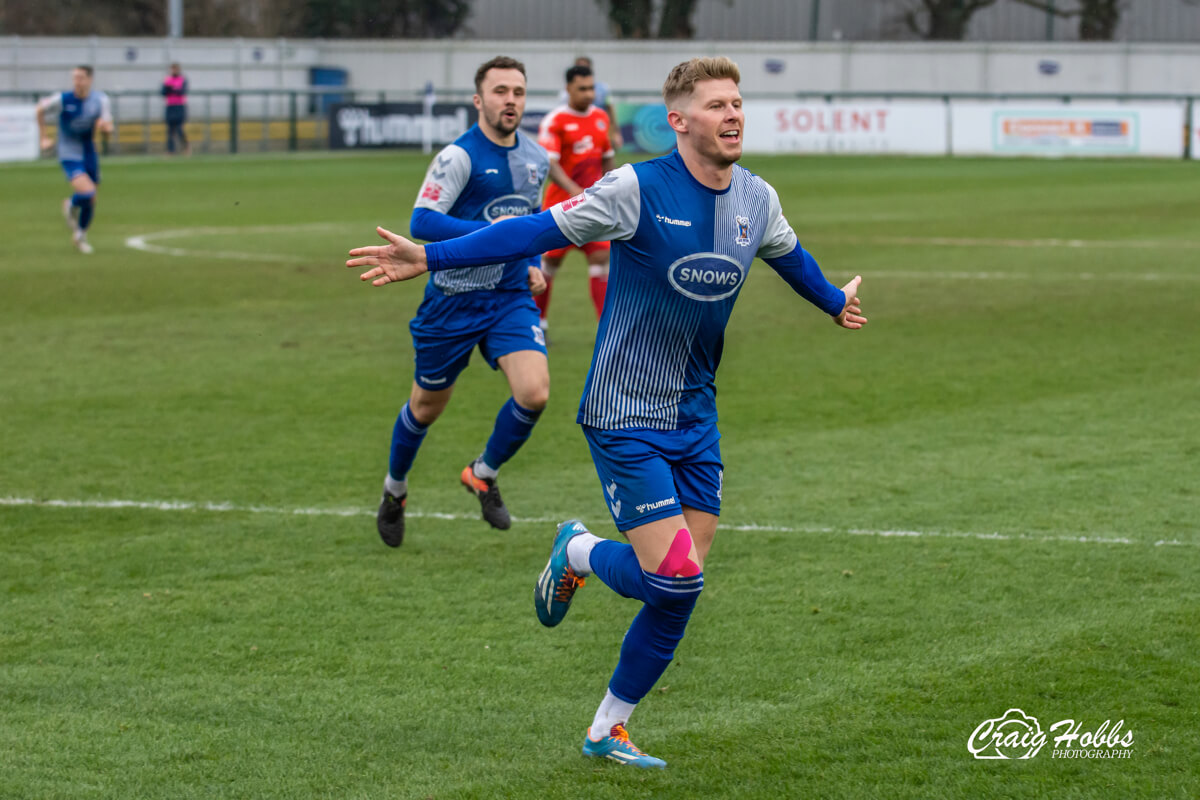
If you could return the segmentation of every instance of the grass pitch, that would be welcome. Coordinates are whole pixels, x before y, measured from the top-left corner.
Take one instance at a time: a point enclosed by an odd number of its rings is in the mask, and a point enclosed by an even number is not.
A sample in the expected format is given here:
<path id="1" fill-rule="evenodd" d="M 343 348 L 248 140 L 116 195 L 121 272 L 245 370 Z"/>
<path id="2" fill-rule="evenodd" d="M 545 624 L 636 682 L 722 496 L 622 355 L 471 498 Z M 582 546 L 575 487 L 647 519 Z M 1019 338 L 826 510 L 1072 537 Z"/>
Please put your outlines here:
<path id="1" fill-rule="evenodd" d="M 579 515 L 602 535 L 614 535 L 575 415 L 595 331 L 581 257 L 568 259 L 552 304 L 552 405 L 500 483 L 518 522 L 506 534 L 488 530 L 456 474 L 482 447 L 506 388 L 477 358 L 421 451 L 412 476 L 408 541 L 396 552 L 380 545 L 372 523 L 392 424 L 412 379 L 408 324 L 423 286 L 366 287 L 340 265 L 349 247 L 372 242 L 375 223 L 403 231 L 426 160 L 417 154 L 105 161 L 91 257 L 75 254 L 57 209 L 67 189 L 55 164 L 0 167 L 0 442 L 0 798 L 24 798 L 1179 797 L 1197 797 L 1200 526 L 1200 232 L 1200 164 L 1171 162 L 747 158 L 779 191 L 791 223 L 836 283 L 861 272 L 867 329 L 839 331 L 760 263 L 752 271 L 729 329 L 718 394 L 726 468 L 722 529 L 706 568 L 706 588 L 675 662 L 630 722 L 635 742 L 671 765 L 653 775 L 583 759 L 577 752 L 635 607 L 597 583 L 584 588 L 561 628 L 538 626 L 530 598 L 557 519 Z M 1013 707 L 1041 721 L 1123 722 L 1134 738 L 1128 759 L 1053 758 L 1051 741 L 1033 760 L 975 760 L 966 745 L 977 725 Z"/>

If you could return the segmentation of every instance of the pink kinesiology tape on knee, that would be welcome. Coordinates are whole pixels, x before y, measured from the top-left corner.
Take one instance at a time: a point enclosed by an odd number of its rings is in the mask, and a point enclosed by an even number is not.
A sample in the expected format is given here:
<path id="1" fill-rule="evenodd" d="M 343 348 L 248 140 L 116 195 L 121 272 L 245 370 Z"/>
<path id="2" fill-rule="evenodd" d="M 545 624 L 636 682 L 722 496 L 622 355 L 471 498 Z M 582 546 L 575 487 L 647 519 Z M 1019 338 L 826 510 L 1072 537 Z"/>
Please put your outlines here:
<path id="1" fill-rule="evenodd" d="M 688 529 L 679 529 L 676 534 L 667 554 L 656 570 L 656 574 L 672 577 L 690 577 L 700 574 L 700 567 L 688 557 L 693 546 L 693 540 Z"/>

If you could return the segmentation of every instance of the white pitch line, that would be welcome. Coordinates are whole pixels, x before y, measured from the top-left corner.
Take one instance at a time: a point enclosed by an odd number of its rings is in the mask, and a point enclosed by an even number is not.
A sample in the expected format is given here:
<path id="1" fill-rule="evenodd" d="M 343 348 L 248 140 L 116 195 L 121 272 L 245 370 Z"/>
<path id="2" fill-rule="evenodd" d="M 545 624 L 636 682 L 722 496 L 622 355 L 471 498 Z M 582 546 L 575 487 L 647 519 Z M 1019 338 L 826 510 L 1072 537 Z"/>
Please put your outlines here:
<path id="1" fill-rule="evenodd" d="M 282 516 L 329 516 L 344 517 L 375 516 L 375 510 L 360 508 L 292 508 L 252 505 L 242 506 L 226 502 L 110 500 L 46 499 L 0 496 L 0 506 L 107 510 L 130 509 L 153 511 L 181 511 L 264 514 Z M 1002 541 L 1059 542 L 1086 544 L 1200 547 L 1200 542 L 1188 542 L 1171 539 L 1152 542 L 1127 538 L 1093 535 L 1043 535 L 878 529 L 842 529 L 818 526 L 784 526 L 753 524 L 727 524 L 721 524 L 721 529 L 743 532 L 769 532 L 868 536 L 884 538 L 939 538 Z M 479 515 L 421 511 L 410 509 L 405 512 L 408 518 L 477 522 Z M 513 517 L 513 522 L 520 524 L 553 524 L 566 519 L 568 515 L 549 517 Z"/>

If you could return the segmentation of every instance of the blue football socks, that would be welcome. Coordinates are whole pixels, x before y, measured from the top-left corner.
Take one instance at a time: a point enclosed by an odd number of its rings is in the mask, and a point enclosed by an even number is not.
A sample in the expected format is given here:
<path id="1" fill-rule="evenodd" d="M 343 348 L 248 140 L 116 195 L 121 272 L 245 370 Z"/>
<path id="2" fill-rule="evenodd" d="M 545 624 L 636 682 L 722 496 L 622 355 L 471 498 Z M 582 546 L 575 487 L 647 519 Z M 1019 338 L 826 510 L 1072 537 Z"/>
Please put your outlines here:
<path id="1" fill-rule="evenodd" d="M 541 414 L 541 410 L 534 411 L 522 407 L 511 397 L 498 413 L 493 431 L 488 441 L 482 458 L 484 463 L 493 470 L 498 470 L 500 466 L 512 458 L 532 433 L 533 428 Z"/>
<path id="2" fill-rule="evenodd" d="M 388 474 L 396 481 L 404 481 L 429 427 L 418 422 L 411 412 L 407 401 L 398 415 L 393 432 Z"/>
<path id="3" fill-rule="evenodd" d="M 89 226 L 94 214 L 94 202 L 95 192 L 81 193 L 83 192 L 77 192 L 72 195 L 71 202 L 72 206 L 79 208 L 78 225 L 80 230 L 86 231 Z"/>
<path id="4" fill-rule="evenodd" d="M 687 577 L 666 577 L 643 570 L 631 545 L 609 540 L 594 545 L 589 560 L 594 574 L 620 595 L 640 600 L 645 604 L 633 621 L 624 639 L 618 664 L 609 685 L 612 694 L 623 701 L 635 704 L 645 696 L 661 676 L 672 659 L 703 586 L 703 573 Z"/>

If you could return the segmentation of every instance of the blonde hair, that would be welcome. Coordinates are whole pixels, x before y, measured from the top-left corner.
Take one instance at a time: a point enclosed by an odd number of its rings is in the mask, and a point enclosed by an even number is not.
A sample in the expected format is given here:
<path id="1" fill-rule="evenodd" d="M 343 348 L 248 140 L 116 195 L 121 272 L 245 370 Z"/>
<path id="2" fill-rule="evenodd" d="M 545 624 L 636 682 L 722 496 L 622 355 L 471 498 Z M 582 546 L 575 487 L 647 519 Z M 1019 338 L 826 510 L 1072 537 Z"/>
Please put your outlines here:
<path id="1" fill-rule="evenodd" d="M 740 83 L 740 72 L 735 62 L 728 58 L 721 57 L 694 58 L 678 65 L 672 69 L 663 86 L 662 92 L 665 104 L 670 108 L 676 100 L 689 96 L 693 93 L 695 84 L 700 81 L 724 79 L 731 79 L 736 83 Z"/>

